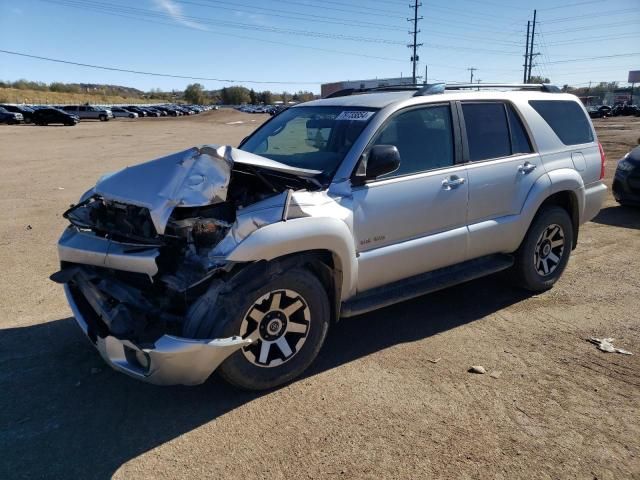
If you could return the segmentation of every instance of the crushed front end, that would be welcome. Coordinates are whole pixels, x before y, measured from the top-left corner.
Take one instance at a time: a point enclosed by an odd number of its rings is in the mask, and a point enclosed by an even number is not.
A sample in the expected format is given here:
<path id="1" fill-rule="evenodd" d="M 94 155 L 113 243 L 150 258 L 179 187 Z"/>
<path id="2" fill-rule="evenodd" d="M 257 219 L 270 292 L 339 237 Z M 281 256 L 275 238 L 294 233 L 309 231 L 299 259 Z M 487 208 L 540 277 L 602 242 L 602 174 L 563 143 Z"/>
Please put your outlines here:
<path id="1" fill-rule="evenodd" d="M 104 178 L 63 216 L 70 222 L 57 244 L 62 269 L 51 276 L 52 281 L 63 284 L 67 298 L 77 322 L 108 364 L 117 370 L 144 381 L 162 385 L 177 384 L 194 385 L 204 382 L 228 356 L 252 342 L 239 337 L 221 338 L 194 338 L 189 334 L 215 307 L 217 295 L 241 267 L 225 260 L 226 254 L 249 233 L 263 225 L 282 220 L 283 212 L 287 211 L 292 189 L 308 184 L 287 172 L 277 172 L 269 181 L 251 165 L 239 163 L 231 174 L 236 150 L 229 147 L 199 147 L 130 168 Z"/>

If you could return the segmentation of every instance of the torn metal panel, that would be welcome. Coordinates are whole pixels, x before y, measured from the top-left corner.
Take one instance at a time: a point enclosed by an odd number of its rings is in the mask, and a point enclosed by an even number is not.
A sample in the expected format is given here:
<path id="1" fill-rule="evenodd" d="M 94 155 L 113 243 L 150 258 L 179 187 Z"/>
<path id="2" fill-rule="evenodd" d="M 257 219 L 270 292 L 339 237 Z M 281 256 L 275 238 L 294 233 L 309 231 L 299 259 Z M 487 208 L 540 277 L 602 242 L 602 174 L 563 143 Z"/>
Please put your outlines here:
<path id="1" fill-rule="evenodd" d="M 92 232 L 79 230 L 73 226 L 65 230 L 58 243 L 58 253 L 61 261 L 107 268 L 145 274 L 152 278 L 158 271 L 156 260 L 160 253 L 157 247 L 143 247 L 139 244 L 128 244 L 114 241 L 97 235 Z"/>
<path id="2" fill-rule="evenodd" d="M 310 178 L 323 173 L 319 171 L 292 167 L 251 153 L 236 149 L 230 146 L 204 145 L 134 166 L 104 177 L 96 183 L 95 193 L 107 200 L 148 208 L 157 233 L 162 235 L 174 207 L 195 207 L 215 204 L 226 201 L 231 172 L 234 163 L 253 166 L 302 177 Z"/>
<path id="3" fill-rule="evenodd" d="M 210 252 L 209 257 L 214 263 L 223 259 L 241 242 L 249 235 L 256 230 L 265 226 L 282 220 L 286 207 L 289 196 L 289 190 L 283 192 L 256 203 L 248 207 L 238 210 L 235 223 L 218 245 Z"/>
<path id="4" fill-rule="evenodd" d="M 201 146 L 193 148 L 125 169 L 100 180 L 95 187 L 95 193 L 106 199 L 144 207 L 148 209 L 157 232 L 163 234 L 169 217 L 176 206 L 201 206 L 225 201 L 233 162 L 231 153 L 232 147 Z"/>

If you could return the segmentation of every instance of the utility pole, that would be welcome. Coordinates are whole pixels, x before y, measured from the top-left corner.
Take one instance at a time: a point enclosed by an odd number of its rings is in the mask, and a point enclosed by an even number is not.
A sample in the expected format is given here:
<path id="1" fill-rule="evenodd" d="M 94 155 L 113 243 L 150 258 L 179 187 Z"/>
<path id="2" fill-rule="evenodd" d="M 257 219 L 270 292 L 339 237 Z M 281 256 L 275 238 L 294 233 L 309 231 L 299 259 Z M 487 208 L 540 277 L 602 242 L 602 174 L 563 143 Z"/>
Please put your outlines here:
<path id="1" fill-rule="evenodd" d="M 527 83 L 528 63 L 529 49 L 530 27 L 530 21 L 528 21 L 527 24 L 527 28 L 526 45 L 525 49 L 524 62 L 523 83 Z"/>
<path id="2" fill-rule="evenodd" d="M 429 65 L 425 64 L 425 71 L 424 84 L 427 85 L 428 83 L 428 66 Z"/>
<path id="3" fill-rule="evenodd" d="M 417 44 L 417 35 L 420 31 L 418 29 L 418 21 L 423 19 L 423 17 L 418 17 L 418 8 L 423 4 L 416 0 L 414 4 L 409 6 L 414 9 L 414 14 L 413 19 L 410 18 L 406 20 L 413 23 L 413 30 L 408 33 L 413 36 L 413 43 L 408 45 L 409 48 L 412 48 L 413 53 L 411 59 L 413 65 L 412 72 L 412 78 L 413 84 L 416 84 L 416 65 L 419 58 L 417 55 L 417 48 L 423 44 Z"/>
<path id="4" fill-rule="evenodd" d="M 466 69 L 469 71 L 470 71 L 470 82 L 472 85 L 473 81 L 474 71 L 478 70 L 477 68 L 471 67 Z"/>
<path id="5" fill-rule="evenodd" d="M 537 10 L 534 10 L 534 14 L 532 28 L 530 46 L 529 56 L 528 71 L 527 83 L 529 83 L 531 78 L 531 74 L 534 54 L 533 52 L 534 48 L 535 32 L 536 24 Z"/>

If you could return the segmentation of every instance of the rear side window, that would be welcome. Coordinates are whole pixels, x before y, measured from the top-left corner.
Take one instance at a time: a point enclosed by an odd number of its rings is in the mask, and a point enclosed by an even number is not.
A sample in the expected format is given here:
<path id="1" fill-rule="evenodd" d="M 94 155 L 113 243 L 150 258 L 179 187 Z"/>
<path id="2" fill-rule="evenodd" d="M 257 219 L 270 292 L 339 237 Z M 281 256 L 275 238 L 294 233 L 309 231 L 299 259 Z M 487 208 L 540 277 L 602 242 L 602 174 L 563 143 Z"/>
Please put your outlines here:
<path id="1" fill-rule="evenodd" d="M 509 124 L 511 135 L 512 154 L 524 154 L 532 152 L 532 148 L 528 137 L 520 119 L 511 106 L 507 106 Z"/>
<path id="2" fill-rule="evenodd" d="M 470 161 L 479 161 L 494 158 L 505 157 L 511 155 L 511 144 L 509 128 L 504 103 L 463 103 L 462 106 L 469 150 Z"/>
<path id="3" fill-rule="evenodd" d="M 573 101 L 545 100 L 530 100 L 529 103 L 554 131 L 564 145 L 572 145 L 588 143 L 593 142 L 593 136 L 590 123 L 580 105 Z"/>

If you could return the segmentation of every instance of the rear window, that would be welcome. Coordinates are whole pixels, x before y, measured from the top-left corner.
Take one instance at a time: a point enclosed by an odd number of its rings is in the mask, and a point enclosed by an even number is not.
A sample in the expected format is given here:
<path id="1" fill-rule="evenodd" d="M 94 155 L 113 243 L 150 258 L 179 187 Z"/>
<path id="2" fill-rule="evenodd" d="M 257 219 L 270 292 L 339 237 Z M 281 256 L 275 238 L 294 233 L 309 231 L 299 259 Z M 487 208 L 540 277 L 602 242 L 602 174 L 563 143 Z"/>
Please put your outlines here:
<path id="1" fill-rule="evenodd" d="M 547 123 L 565 145 L 574 145 L 578 144 L 589 143 L 593 141 L 593 135 L 590 123 L 581 106 L 577 103 L 573 101 L 547 100 L 530 100 L 529 103 Z"/>

